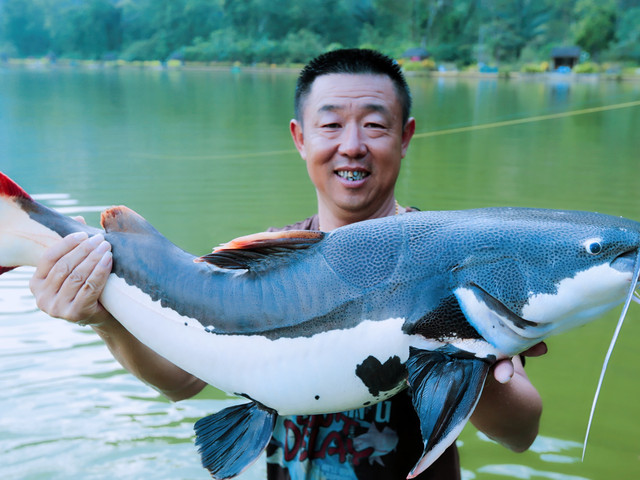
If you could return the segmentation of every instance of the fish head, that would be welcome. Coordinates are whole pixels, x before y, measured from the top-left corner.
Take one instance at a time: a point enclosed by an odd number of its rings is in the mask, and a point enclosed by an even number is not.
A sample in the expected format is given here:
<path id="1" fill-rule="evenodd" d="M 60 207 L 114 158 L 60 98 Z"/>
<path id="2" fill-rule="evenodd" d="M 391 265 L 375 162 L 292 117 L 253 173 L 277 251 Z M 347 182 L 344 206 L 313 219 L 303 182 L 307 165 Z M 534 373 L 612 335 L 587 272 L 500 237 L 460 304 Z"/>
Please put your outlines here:
<path id="1" fill-rule="evenodd" d="M 640 239 L 640 224 L 627 219 L 594 213 L 550 210 L 508 209 L 494 218 L 483 218 L 473 230 L 464 258 L 453 270 L 456 280 L 455 294 L 468 321 L 485 339 L 504 355 L 516 354 L 552 335 L 594 320 L 608 310 L 618 305 L 631 295 L 638 279 Z"/>

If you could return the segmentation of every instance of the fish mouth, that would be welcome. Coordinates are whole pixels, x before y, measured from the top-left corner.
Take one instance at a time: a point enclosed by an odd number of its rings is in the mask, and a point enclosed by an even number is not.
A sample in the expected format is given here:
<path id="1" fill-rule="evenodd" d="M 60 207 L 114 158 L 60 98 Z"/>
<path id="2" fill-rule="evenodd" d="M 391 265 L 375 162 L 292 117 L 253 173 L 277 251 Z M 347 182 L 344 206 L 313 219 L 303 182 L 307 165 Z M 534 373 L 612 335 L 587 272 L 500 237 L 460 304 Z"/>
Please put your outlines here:
<path id="1" fill-rule="evenodd" d="M 635 250 L 630 250 L 623 253 L 614 258 L 609 265 L 614 269 L 624 273 L 632 273 L 634 270 L 635 263 L 638 256 L 638 250 L 634 249 Z"/>
<path id="2" fill-rule="evenodd" d="M 344 180 L 348 182 L 358 182 L 362 181 L 366 178 L 372 174 L 368 171 L 363 169 L 338 169 L 333 171 L 337 176 Z"/>

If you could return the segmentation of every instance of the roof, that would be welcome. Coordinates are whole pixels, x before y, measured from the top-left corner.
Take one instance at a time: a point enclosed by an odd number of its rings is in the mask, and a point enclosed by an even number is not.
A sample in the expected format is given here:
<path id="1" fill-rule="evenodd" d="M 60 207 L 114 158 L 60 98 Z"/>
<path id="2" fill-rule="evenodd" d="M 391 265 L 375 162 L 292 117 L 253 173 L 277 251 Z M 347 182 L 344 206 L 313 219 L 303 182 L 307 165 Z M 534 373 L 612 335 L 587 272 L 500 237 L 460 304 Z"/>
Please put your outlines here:
<path id="1" fill-rule="evenodd" d="M 430 54 L 425 48 L 419 47 L 412 47 L 414 48 L 409 48 L 402 53 L 402 57 L 426 57 L 430 56 Z"/>
<path id="2" fill-rule="evenodd" d="M 551 57 L 555 58 L 558 57 L 573 57 L 578 58 L 581 53 L 581 48 L 577 46 L 561 46 L 552 48 L 551 53 Z"/>

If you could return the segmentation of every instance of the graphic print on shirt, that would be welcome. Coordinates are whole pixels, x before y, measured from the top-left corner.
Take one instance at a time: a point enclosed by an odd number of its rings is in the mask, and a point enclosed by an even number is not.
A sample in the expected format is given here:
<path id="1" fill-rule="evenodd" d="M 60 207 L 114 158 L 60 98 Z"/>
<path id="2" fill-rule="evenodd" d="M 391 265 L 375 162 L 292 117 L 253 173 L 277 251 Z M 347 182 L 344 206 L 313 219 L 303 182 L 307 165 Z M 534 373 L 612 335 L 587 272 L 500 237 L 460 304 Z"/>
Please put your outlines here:
<path id="1" fill-rule="evenodd" d="M 354 470 L 364 462 L 384 466 L 384 456 L 396 449 L 399 440 L 397 432 L 389 426 L 391 414 L 391 401 L 384 401 L 373 406 L 351 411 L 324 415 L 285 417 L 277 422 L 271 444 L 272 448 L 266 462 L 273 464 L 277 464 L 287 469 L 292 480 L 358 479 Z"/>

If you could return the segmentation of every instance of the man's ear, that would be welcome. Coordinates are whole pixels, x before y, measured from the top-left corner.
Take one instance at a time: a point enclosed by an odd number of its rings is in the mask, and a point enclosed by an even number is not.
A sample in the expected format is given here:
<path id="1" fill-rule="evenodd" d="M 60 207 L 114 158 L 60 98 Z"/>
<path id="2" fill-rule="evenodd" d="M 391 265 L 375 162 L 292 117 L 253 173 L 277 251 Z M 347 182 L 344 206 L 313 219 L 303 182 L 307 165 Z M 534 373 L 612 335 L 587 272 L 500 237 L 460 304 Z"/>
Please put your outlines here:
<path id="1" fill-rule="evenodd" d="M 407 121 L 403 129 L 402 136 L 402 158 L 404 158 L 407 152 L 410 141 L 413 136 L 415 132 L 415 119 L 412 117 L 407 120 Z"/>
<path id="2" fill-rule="evenodd" d="M 294 143 L 301 157 L 306 161 L 306 155 L 304 147 L 304 139 L 302 126 L 300 122 L 293 118 L 290 122 L 290 132 Z"/>

